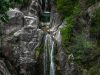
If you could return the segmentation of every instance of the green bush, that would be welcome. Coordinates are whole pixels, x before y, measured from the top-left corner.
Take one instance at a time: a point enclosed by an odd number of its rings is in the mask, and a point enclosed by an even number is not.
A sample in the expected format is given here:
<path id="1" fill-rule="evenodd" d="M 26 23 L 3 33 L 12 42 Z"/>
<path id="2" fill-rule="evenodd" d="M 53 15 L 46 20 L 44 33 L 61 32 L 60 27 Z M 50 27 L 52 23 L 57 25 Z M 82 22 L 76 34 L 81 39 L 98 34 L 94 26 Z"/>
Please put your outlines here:
<path id="1" fill-rule="evenodd" d="M 74 7 L 77 2 L 77 0 L 56 0 L 56 4 L 57 10 L 64 16 L 62 17 L 69 16 L 73 13 L 73 11 Z"/>
<path id="2" fill-rule="evenodd" d="M 95 45 L 94 43 L 93 45 L 93 42 L 88 40 L 86 37 L 86 34 L 82 33 L 77 35 L 73 38 L 73 40 L 74 42 L 71 48 L 71 54 L 72 52 L 74 56 L 74 60 L 77 64 L 84 65 L 83 63 L 89 63 L 87 61 L 91 59 L 90 57 L 91 53 L 91 49 L 96 46 Z"/>
<path id="3" fill-rule="evenodd" d="M 68 17 L 67 15 L 65 18 L 66 24 L 65 25 L 61 30 L 62 39 L 63 45 L 64 47 L 68 45 L 71 39 L 72 35 L 72 31 L 75 24 L 74 17 L 75 19 L 75 15 L 76 17 L 80 12 L 80 8 L 79 4 L 77 4 L 73 7 L 72 14 Z"/>
<path id="4" fill-rule="evenodd" d="M 71 34 L 74 23 L 73 18 L 71 15 L 70 17 L 66 18 L 66 23 L 65 27 L 64 27 L 61 29 L 62 41 L 64 45 L 63 46 L 69 45 L 68 44 L 71 38 Z"/>

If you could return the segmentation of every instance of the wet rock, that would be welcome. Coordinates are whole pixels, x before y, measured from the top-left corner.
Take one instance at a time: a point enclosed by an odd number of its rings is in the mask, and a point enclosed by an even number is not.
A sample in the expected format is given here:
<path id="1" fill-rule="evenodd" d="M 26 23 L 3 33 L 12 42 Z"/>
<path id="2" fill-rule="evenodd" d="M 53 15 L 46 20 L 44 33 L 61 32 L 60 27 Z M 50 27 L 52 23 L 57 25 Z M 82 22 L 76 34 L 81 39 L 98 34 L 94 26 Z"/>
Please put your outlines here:
<path id="1" fill-rule="evenodd" d="M 31 26 L 27 26 L 25 27 L 24 27 L 20 30 L 14 33 L 14 35 L 12 39 L 10 40 L 14 40 L 12 42 L 13 46 L 13 50 L 12 48 L 14 56 L 15 60 L 16 58 L 16 63 L 18 66 L 22 66 L 21 70 L 22 69 L 24 69 L 26 73 L 27 71 L 26 68 L 30 68 L 28 67 L 30 66 L 26 66 L 29 65 L 33 64 L 34 65 L 36 61 L 37 60 L 34 60 L 35 47 L 36 49 L 39 45 L 41 41 L 43 32 L 42 31 L 35 28 Z M 25 66 L 27 67 L 25 68 L 26 69 L 22 68 Z M 13 42 L 16 42 L 15 45 Z M 22 65 L 23 63 L 24 65 Z"/>
<path id="2" fill-rule="evenodd" d="M 28 26 L 23 28 L 17 32 L 15 32 L 13 38 L 11 39 L 15 39 L 15 38 L 20 40 L 17 41 L 20 41 L 16 44 L 20 45 L 16 48 L 13 49 L 16 49 L 18 48 L 19 51 L 19 48 L 22 50 L 20 50 L 22 53 L 26 53 L 25 54 L 26 57 L 28 54 L 27 53 L 33 54 L 31 53 L 33 53 L 35 48 L 39 43 L 41 38 L 39 36 L 43 35 L 41 34 L 42 32 L 37 29 L 33 27 Z M 26 61 L 26 62 L 30 63 L 28 62 L 32 62 L 30 61 Z M 23 62 L 24 64 L 25 62 L 25 61 Z M 32 52 L 29 52 L 30 51 Z M 29 55 L 29 56 L 30 56 L 31 55 Z M 25 58 L 25 60 L 26 60 L 26 59 Z M 17 50 L 16 50 L 16 51 L 17 51 Z M 23 55 L 23 56 L 24 56 L 24 55 Z"/>
<path id="3" fill-rule="evenodd" d="M 7 13 L 9 17 L 9 21 L 6 24 L 2 25 L 2 30 L 0 30 L 1 31 L 3 32 L 2 39 L 2 46 L 1 44 L 0 42 L 0 50 L 1 48 L 2 47 L 2 51 L 1 49 L 0 52 L 1 53 L 3 54 L 3 58 L 5 58 L 9 60 L 13 65 L 18 73 L 17 75 L 34 75 L 35 67 L 34 67 L 36 63 L 37 60 L 35 60 L 35 49 L 40 45 L 43 35 L 43 31 L 39 29 L 38 28 L 38 23 L 39 23 L 37 14 L 38 12 L 38 2 L 34 0 L 32 1 L 30 6 L 24 9 L 24 7 L 21 12 L 18 8 L 10 9 L 9 10 Z M 13 75 L 15 74 L 10 74 L 10 73 L 6 67 L 7 67 L 6 63 L 4 61 L 0 60 L 0 75 Z M 1 38 L 0 37 L 0 41 L 1 43 Z"/>

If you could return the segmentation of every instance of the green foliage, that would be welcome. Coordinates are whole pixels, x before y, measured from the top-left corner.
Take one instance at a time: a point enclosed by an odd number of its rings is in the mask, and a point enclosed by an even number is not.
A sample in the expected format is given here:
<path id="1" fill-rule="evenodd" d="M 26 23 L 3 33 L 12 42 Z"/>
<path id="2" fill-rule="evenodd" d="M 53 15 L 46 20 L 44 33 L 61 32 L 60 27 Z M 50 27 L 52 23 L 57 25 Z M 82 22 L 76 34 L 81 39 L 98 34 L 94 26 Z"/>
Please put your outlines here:
<path id="1" fill-rule="evenodd" d="M 96 46 L 95 45 L 92 41 L 90 41 L 86 38 L 86 34 L 84 33 L 81 34 L 79 35 L 80 34 L 77 35 L 73 38 L 74 44 L 72 45 L 70 49 L 71 49 L 71 54 L 72 52 L 74 56 L 74 60 L 77 64 L 84 65 L 83 63 L 89 63 L 87 61 L 92 58 L 90 57 L 91 53 L 91 49 Z"/>
<path id="2" fill-rule="evenodd" d="M 71 34 L 74 22 L 73 17 L 71 16 L 67 18 L 66 19 L 67 24 L 65 25 L 66 26 L 61 29 L 62 41 L 65 46 L 68 45 L 69 41 L 71 38 Z"/>
<path id="3" fill-rule="evenodd" d="M 68 16 L 70 16 L 73 12 L 74 7 L 77 2 L 77 0 L 56 0 L 56 6 L 58 10 L 63 16 L 63 17 Z"/>
<path id="4" fill-rule="evenodd" d="M 96 10 L 92 19 L 92 23 L 90 29 L 91 34 L 89 35 L 93 35 L 91 36 L 96 37 L 97 42 L 93 41 L 95 40 L 90 40 L 89 37 L 87 39 L 87 33 L 83 31 L 85 30 L 81 30 L 80 29 L 80 33 L 74 34 L 73 33 L 75 23 L 75 19 L 80 13 L 80 3 L 79 5 L 78 0 L 74 1 L 76 0 L 56 0 L 56 6 L 58 10 L 58 12 L 60 12 L 63 16 L 64 17 L 66 22 L 65 26 L 61 29 L 62 41 L 63 46 L 66 51 L 64 51 L 70 53 L 68 54 L 73 54 L 74 58 L 74 61 L 77 65 L 78 67 L 79 65 L 80 69 L 85 69 L 87 70 L 86 75 L 100 75 L 100 67 L 94 66 L 92 65 L 95 65 L 98 61 L 99 59 L 98 58 L 100 54 L 100 47 L 98 47 L 100 44 L 100 38 L 99 40 L 100 36 L 100 8 Z M 96 3 L 96 0 L 85 0 L 86 4 L 86 7 L 88 7 Z M 80 27 L 82 27 L 82 29 L 83 29 L 85 28 L 81 26 L 81 24 L 80 23 Z M 97 44 L 98 41 L 98 46 Z"/>
<path id="5" fill-rule="evenodd" d="M 67 15 L 65 19 L 66 23 L 65 28 L 64 26 L 61 30 L 63 45 L 65 46 L 69 44 L 72 34 L 72 31 L 75 24 L 74 17 L 78 15 L 80 12 L 80 8 L 79 4 L 76 4 L 73 8 L 72 13 L 68 18 Z"/>
<path id="6" fill-rule="evenodd" d="M 81 9 L 79 4 L 77 2 L 76 5 L 74 7 L 72 15 L 75 17 L 76 16 L 80 14 Z"/>

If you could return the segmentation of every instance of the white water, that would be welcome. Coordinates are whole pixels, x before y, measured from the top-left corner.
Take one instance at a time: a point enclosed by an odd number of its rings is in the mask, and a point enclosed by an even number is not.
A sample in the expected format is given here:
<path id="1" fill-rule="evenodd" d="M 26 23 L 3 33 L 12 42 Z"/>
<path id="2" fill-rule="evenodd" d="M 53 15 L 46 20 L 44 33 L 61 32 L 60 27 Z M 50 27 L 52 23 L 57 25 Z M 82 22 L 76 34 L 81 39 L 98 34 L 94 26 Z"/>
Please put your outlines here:
<path id="1" fill-rule="evenodd" d="M 54 42 L 50 44 L 52 44 L 52 47 L 50 57 L 51 58 L 50 61 L 51 61 L 50 64 L 50 75 L 55 75 L 54 62 L 53 58 L 54 48 Z"/>
<path id="2" fill-rule="evenodd" d="M 54 42 L 53 35 L 51 34 L 46 34 L 45 37 L 44 51 L 44 75 L 55 75 L 55 71 L 54 62 Z M 51 13 L 47 11 L 48 5 L 48 0 L 45 0 L 45 7 L 44 12 L 47 13 Z M 41 3 L 43 3 L 42 1 Z M 47 25 L 48 27 L 48 24 Z M 51 31 L 50 30 L 50 32 L 51 32 Z"/>
<path id="3" fill-rule="evenodd" d="M 45 0 L 45 11 L 47 10 L 48 2 L 47 4 L 48 0 Z"/>
<path id="4" fill-rule="evenodd" d="M 46 34 L 45 38 L 44 51 L 44 75 L 55 75 L 54 61 L 54 57 L 53 59 L 54 55 L 53 52 L 54 54 L 54 42 L 52 37 L 50 36 L 52 35 Z M 50 74 L 47 73 L 50 72 Z M 49 68 L 50 65 L 50 70 Z M 50 64 L 49 62 L 50 60 Z"/>

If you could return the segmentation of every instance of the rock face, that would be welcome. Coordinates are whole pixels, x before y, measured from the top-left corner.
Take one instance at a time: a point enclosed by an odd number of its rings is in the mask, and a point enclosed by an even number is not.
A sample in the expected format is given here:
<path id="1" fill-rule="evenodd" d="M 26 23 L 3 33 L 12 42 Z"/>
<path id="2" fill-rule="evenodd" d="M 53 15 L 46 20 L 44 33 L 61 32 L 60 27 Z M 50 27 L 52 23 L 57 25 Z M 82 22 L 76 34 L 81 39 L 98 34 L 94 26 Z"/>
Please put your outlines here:
<path id="1" fill-rule="evenodd" d="M 21 64 L 26 63 L 30 63 L 34 61 L 33 59 L 34 53 L 35 48 L 39 45 L 41 37 L 39 36 L 42 36 L 41 31 L 39 31 L 39 30 L 35 28 L 30 26 L 27 26 L 23 28 L 15 33 L 14 34 L 13 39 L 12 37 L 11 42 L 13 40 L 15 44 L 13 49 L 15 52 L 14 53 L 17 58 L 18 55 L 18 62 Z"/>
<path id="2" fill-rule="evenodd" d="M 18 73 L 18 75 L 34 75 L 35 71 L 34 73 L 35 69 L 34 68 L 36 61 L 34 55 L 35 57 L 35 50 L 39 45 L 41 42 L 43 34 L 43 31 L 39 29 L 38 28 L 38 19 L 37 10 L 36 10 L 38 6 L 37 3 L 37 1 L 33 0 L 29 8 L 29 10 L 27 9 L 22 11 L 22 12 L 18 9 L 17 8 L 13 9 L 10 9 L 7 13 L 9 17 L 9 21 L 4 25 L 2 27 L 2 33 L 3 31 L 2 40 L 2 50 L 0 52 L 2 54 L 2 58 L 6 58 L 10 61 L 11 61 L 13 65 L 16 69 L 16 70 Z M 10 68 L 8 67 L 7 69 L 5 62 L 6 61 L 0 60 L 0 75 L 11 75 L 15 75 L 17 74 L 12 74 L 12 71 L 11 74 L 10 73 L 8 69 Z M 28 11 L 28 12 L 29 13 L 25 13 L 27 12 Z M 32 10 L 34 9 L 34 11 Z"/>
<path id="3" fill-rule="evenodd" d="M 26 8 L 22 8 L 24 9 L 21 11 L 19 9 L 15 8 L 16 9 L 11 9 L 8 11 L 9 21 L 5 24 L 2 27 L 2 33 L 3 31 L 2 40 L 2 46 L 1 50 L 2 58 L 7 58 L 9 62 L 12 62 L 10 66 L 14 65 L 12 66 L 15 68 L 15 72 L 13 73 L 9 71 L 13 71 L 13 68 L 6 67 L 5 64 L 6 64 L 5 61 L 1 60 L 0 61 L 0 73 L 4 75 L 42 75 L 40 70 L 40 68 L 43 69 L 40 66 L 42 63 L 41 62 L 43 58 L 40 57 L 43 57 L 43 54 L 40 54 L 38 60 L 35 60 L 35 49 L 39 46 L 42 41 L 43 36 L 44 32 L 40 29 L 38 28 L 40 25 L 39 19 L 39 15 L 43 12 L 44 8 L 43 4 L 41 5 L 37 0 L 32 0 L 30 6 Z M 64 53 L 62 48 L 61 47 L 58 51 L 58 55 L 60 70 L 60 74 L 63 75 L 71 75 L 72 69 L 69 74 L 70 67 L 69 65 L 65 60 L 67 59 L 65 53 Z M 51 19 L 50 34 L 55 35 L 56 32 L 61 24 L 62 24 L 61 16 L 57 13 L 56 8 L 52 7 L 51 10 Z M 38 73 L 34 72 L 36 71 L 36 70 L 40 72 Z M 47 8 L 50 12 L 50 8 L 51 7 Z M 39 60 L 40 58 L 41 60 L 41 61 Z M 72 66 L 71 66 L 72 68 L 74 67 Z M 54 34 L 52 34 L 53 32 Z M 36 67 L 37 65 L 38 67 Z M 39 67 L 39 69 L 37 68 Z M 42 6 L 42 9 L 41 7 Z M 12 70 L 9 70 L 10 69 Z"/>
<path id="4" fill-rule="evenodd" d="M 2 60 L 0 60 L 0 75 L 11 75 L 9 72 L 8 68 L 6 66 L 5 62 Z"/>

